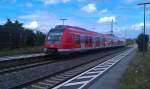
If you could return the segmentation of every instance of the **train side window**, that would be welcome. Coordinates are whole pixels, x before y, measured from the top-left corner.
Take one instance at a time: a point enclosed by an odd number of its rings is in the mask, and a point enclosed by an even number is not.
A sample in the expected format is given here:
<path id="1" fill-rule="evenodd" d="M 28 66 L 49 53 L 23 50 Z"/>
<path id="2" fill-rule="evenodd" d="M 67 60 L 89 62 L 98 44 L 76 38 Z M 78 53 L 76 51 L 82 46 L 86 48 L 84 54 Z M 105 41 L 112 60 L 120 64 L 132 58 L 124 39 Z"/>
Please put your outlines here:
<path id="1" fill-rule="evenodd" d="M 86 39 L 86 44 L 89 44 L 90 43 L 92 38 L 87 36 Z"/>
<path id="2" fill-rule="evenodd" d="M 85 42 L 86 38 L 85 36 L 80 36 L 80 40 L 83 44 Z"/>
<path id="3" fill-rule="evenodd" d="M 76 43 L 80 44 L 80 35 L 75 35 L 75 39 L 74 37 Z"/>
<path id="4" fill-rule="evenodd" d="M 96 37 L 96 43 L 99 43 L 100 41 L 99 37 Z"/>
<path id="5" fill-rule="evenodd" d="M 90 43 L 90 39 L 91 40 L 89 36 L 88 38 L 88 43 Z"/>
<path id="6" fill-rule="evenodd" d="M 102 38 L 100 36 L 99 41 L 100 42 L 102 42 Z"/>
<path id="7" fill-rule="evenodd" d="M 86 44 L 88 44 L 88 41 L 89 39 L 86 35 L 85 40 Z"/>
<path id="8" fill-rule="evenodd" d="M 108 38 L 109 42 L 111 42 L 111 38 Z"/>
<path id="9" fill-rule="evenodd" d="M 105 42 L 105 38 L 101 38 L 101 42 Z"/>
<path id="10" fill-rule="evenodd" d="M 92 43 L 92 37 L 89 37 L 89 42 Z"/>
<path id="11" fill-rule="evenodd" d="M 74 34 L 72 33 L 70 33 L 69 36 L 71 39 L 74 39 Z"/>

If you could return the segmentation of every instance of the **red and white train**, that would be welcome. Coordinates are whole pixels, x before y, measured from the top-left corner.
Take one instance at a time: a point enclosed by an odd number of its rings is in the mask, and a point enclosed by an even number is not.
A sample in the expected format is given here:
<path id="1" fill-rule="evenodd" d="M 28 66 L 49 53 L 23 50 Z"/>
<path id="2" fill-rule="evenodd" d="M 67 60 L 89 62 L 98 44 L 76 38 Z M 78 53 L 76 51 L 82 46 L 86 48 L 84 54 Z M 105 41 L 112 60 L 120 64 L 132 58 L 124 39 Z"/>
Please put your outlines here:
<path id="1" fill-rule="evenodd" d="M 114 35 L 105 34 L 101 34 L 96 32 L 89 31 L 85 29 L 78 27 L 63 25 L 57 25 L 56 27 L 51 29 L 47 35 L 45 40 L 44 47 L 44 51 L 47 53 L 54 53 L 59 52 L 57 53 L 66 52 L 83 51 L 96 49 L 105 48 L 114 47 L 125 46 L 125 40 L 119 38 L 114 36 Z"/>

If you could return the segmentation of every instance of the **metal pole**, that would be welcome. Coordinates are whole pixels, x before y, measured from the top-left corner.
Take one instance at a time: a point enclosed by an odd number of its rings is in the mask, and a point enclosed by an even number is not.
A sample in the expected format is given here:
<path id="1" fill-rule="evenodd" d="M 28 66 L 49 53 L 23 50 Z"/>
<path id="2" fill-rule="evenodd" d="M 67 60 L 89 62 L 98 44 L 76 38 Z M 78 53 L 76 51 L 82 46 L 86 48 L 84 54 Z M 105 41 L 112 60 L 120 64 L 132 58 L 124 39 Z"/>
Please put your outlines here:
<path id="1" fill-rule="evenodd" d="M 112 18 L 111 27 L 111 33 L 113 36 L 113 25 L 114 23 Z"/>
<path id="2" fill-rule="evenodd" d="M 111 27 L 111 34 L 113 37 L 113 26 L 114 22 L 112 18 Z M 111 45 L 113 45 L 113 39 L 111 39 Z"/>
<path id="3" fill-rule="evenodd" d="M 143 57 L 145 53 L 145 10 L 146 4 L 144 4 L 144 30 L 143 43 Z"/>
<path id="4" fill-rule="evenodd" d="M 125 28 L 125 37 L 123 38 L 127 39 L 127 30 Z"/>
<path id="5" fill-rule="evenodd" d="M 63 26 L 64 24 L 64 19 L 63 21 Z"/>
<path id="6" fill-rule="evenodd" d="M 62 24 L 64 25 L 65 21 L 66 20 L 68 19 L 59 19 L 62 20 Z"/>
<path id="7" fill-rule="evenodd" d="M 144 46 L 145 42 L 145 25 L 146 21 L 145 23 L 146 16 L 145 18 L 146 9 L 145 11 L 146 7 L 147 6 L 145 5 L 150 4 L 150 2 L 144 2 L 146 3 L 141 3 L 137 5 L 143 5 L 144 7 L 144 26 L 143 39 L 143 57 L 145 53 L 145 44 Z"/>

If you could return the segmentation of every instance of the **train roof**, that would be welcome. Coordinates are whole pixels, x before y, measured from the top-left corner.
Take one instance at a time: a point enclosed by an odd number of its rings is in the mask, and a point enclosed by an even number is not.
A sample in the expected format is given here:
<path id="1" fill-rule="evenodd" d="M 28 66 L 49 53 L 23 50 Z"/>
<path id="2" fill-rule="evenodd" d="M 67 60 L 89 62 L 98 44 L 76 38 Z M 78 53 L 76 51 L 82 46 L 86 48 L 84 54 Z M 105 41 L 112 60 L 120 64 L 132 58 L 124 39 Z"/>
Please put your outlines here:
<path id="1" fill-rule="evenodd" d="M 102 35 L 106 37 L 110 37 L 118 39 L 118 37 L 113 34 L 102 34 L 97 32 L 91 31 L 88 30 L 80 27 L 75 26 L 63 25 L 56 25 L 55 27 L 50 30 L 50 32 L 55 32 L 53 31 L 58 32 L 64 32 L 65 28 L 69 28 L 76 29 L 82 31 L 87 32 L 91 34 L 98 35 Z"/>
<path id="2" fill-rule="evenodd" d="M 66 29 L 64 28 L 71 28 L 77 30 L 91 33 L 96 34 L 102 34 L 100 33 L 99 33 L 88 30 L 87 29 L 75 26 L 63 25 L 56 25 L 55 27 L 50 30 L 54 31 L 61 30 L 62 32 Z"/>
<path id="3" fill-rule="evenodd" d="M 55 29 L 61 29 L 68 28 L 72 28 L 77 29 L 83 31 L 89 31 L 85 29 L 80 27 L 75 26 L 63 25 L 57 25 L 56 24 Z"/>
<path id="4" fill-rule="evenodd" d="M 50 30 L 50 32 L 65 32 L 63 31 L 67 28 L 69 28 L 80 31 L 88 32 L 88 30 L 86 30 L 86 29 L 74 26 L 64 25 L 56 25 L 55 27 Z"/>

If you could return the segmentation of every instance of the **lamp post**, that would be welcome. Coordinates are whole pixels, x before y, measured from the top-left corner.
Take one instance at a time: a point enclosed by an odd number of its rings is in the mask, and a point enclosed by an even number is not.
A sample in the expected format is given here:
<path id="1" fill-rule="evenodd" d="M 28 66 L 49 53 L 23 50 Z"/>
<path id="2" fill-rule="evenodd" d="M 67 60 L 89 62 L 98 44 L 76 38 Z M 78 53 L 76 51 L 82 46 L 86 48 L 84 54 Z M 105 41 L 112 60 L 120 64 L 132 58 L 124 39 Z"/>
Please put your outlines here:
<path id="1" fill-rule="evenodd" d="M 143 36 L 144 34 L 143 39 L 143 57 L 145 53 L 145 14 L 146 10 L 145 9 L 146 9 L 146 5 L 150 4 L 150 2 L 143 2 L 145 3 L 140 3 L 137 5 L 143 5 L 144 6 L 144 25 L 143 29 L 144 27 L 143 31 L 144 29 Z"/>
<path id="2" fill-rule="evenodd" d="M 113 28 L 114 22 L 112 18 L 111 27 L 111 35 L 113 35 Z"/>

